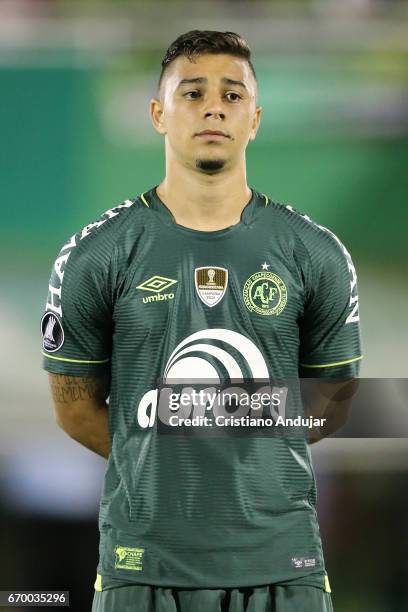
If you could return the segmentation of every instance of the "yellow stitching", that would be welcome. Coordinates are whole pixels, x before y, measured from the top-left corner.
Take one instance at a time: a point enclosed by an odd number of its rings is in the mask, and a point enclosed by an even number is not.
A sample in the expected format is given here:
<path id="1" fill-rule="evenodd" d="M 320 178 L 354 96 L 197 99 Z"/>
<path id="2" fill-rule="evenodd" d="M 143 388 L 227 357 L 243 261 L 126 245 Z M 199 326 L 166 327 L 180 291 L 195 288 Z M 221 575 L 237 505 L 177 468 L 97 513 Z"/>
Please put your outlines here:
<path id="1" fill-rule="evenodd" d="M 149 205 L 145 198 L 144 197 L 144 193 L 147 193 L 145 192 L 142 194 L 141 193 L 140 197 L 145 205 L 148 207 L 149 207 Z"/>
<path id="2" fill-rule="evenodd" d="M 103 591 L 102 586 L 102 576 L 99 574 L 97 574 L 96 579 L 94 585 L 94 589 L 99 592 Z"/>
<path id="3" fill-rule="evenodd" d="M 71 359 L 58 357 L 51 355 L 48 354 L 43 351 L 41 351 L 43 355 L 51 359 L 53 359 L 59 361 L 67 362 L 80 363 L 93 363 L 97 364 L 106 363 L 110 361 L 110 359 L 100 360 L 87 360 Z"/>
<path id="4" fill-rule="evenodd" d="M 332 367 L 350 363 L 359 360 L 363 358 L 363 355 L 347 360 L 344 361 L 327 364 L 312 365 L 304 364 L 299 364 L 303 367 L 314 368 L 319 368 Z"/>

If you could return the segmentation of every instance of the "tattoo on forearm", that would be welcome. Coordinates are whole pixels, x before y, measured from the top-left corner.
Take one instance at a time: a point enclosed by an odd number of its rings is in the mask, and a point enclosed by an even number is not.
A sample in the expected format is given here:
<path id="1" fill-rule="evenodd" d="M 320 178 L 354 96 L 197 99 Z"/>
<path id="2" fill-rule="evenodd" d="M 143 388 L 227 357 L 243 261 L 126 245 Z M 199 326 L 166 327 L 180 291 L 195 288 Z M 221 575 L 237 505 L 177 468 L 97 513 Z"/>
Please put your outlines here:
<path id="1" fill-rule="evenodd" d="M 51 378 L 51 390 L 54 401 L 65 404 L 88 399 L 104 401 L 106 397 L 107 381 L 102 378 L 80 377 L 74 377 L 63 375 L 53 375 Z"/>

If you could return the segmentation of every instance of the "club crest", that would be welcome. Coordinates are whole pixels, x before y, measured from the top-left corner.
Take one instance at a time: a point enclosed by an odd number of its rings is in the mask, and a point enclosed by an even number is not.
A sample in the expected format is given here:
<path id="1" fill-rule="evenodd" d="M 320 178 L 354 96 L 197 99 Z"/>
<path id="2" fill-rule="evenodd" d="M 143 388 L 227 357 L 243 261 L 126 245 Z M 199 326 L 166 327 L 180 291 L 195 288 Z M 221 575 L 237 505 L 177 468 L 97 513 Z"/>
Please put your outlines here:
<path id="1" fill-rule="evenodd" d="M 253 274 L 247 279 L 243 289 L 243 296 L 244 302 L 249 311 L 262 315 L 279 315 L 285 308 L 287 301 L 287 289 L 285 284 L 281 278 L 273 272 L 265 271 L 261 271 Z"/>
<path id="2" fill-rule="evenodd" d="M 208 306 L 212 307 L 219 303 L 223 297 L 227 288 L 228 282 L 228 270 L 220 267 L 208 267 L 195 268 L 195 288 L 202 302 Z"/>

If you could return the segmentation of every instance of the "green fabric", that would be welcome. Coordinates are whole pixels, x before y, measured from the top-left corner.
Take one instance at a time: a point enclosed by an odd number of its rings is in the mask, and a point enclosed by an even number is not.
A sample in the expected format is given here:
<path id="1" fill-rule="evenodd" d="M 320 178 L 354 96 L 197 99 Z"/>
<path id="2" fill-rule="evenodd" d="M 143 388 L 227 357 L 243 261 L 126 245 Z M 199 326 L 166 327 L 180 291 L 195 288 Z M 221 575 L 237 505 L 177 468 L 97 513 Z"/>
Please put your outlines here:
<path id="1" fill-rule="evenodd" d="M 194 435 L 165 435 L 159 426 L 163 395 L 159 396 L 158 379 L 165 377 L 168 384 L 175 378 L 194 379 L 206 377 L 259 379 L 292 378 L 297 384 L 298 376 L 354 376 L 358 370 L 360 345 L 354 268 L 349 255 L 335 236 L 299 213 L 253 190 L 238 224 L 213 232 L 198 231 L 178 225 L 153 188 L 142 197 L 127 201 L 108 212 L 69 239 L 60 252 L 51 274 L 47 311 L 57 316 L 64 331 L 64 343 L 55 351 L 44 350 L 44 366 L 48 371 L 86 377 L 110 372 L 109 424 L 112 440 L 100 508 L 100 558 L 97 572 L 108 578 L 160 586 L 215 588 L 277 583 L 307 576 L 310 583 L 320 587 L 325 569 L 315 506 L 316 490 L 309 448 L 305 439 L 259 435 L 235 435 L 226 428 L 221 437 Z M 225 270 L 229 274 L 223 296 L 206 283 L 213 273 L 215 286 L 222 286 Z M 206 267 L 205 280 L 195 283 L 195 270 Z M 48 346 L 52 346 L 52 319 L 47 317 Z M 211 306 L 204 301 L 215 294 L 221 299 Z M 295 390 L 294 408 L 299 403 L 299 393 Z M 200 294 L 200 282 L 207 288 Z"/>

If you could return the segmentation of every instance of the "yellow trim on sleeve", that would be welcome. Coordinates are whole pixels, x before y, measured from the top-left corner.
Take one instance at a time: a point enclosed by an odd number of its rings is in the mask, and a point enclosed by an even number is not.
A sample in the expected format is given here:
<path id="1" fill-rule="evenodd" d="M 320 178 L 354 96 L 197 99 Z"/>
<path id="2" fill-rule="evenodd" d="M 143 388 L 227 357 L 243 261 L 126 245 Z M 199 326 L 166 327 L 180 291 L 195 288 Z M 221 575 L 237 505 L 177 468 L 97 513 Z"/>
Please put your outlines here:
<path id="1" fill-rule="evenodd" d="M 321 368 L 332 367 L 346 364 L 354 362 L 359 360 L 363 358 L 363 355 L 347 360 L 326 364 L 311 365 L 305 364 L 299 364 L 303 367 L 314 368 Z"/>
<path id="2" fill-rule="evenodd" d="M 144 192 L 143 194 L 140 195 L 140 197 L 144 204 L 148 207 L 150 207 L 148 203 L 144 197 L 144 194 L 145 193 L 147 192 Z"/>
<path id="3" fill-rule="evenodd" d="M 94 582 L 94 587 L 95 591 L 101 592 L 103 590 L 102 587 L 102 576 L 99 574 L 97 574 L 96 577 L 95 584 Z"/>
<path id="4" fill-rule="evenodd" d="M 85 360 L 73 359 L 58 357 L 51 355 L 48 354 L 43 351 L 41 351 L 43 355 L 51 359 L 57 360 L 58 361 L 74 363 L 96 364 L 100 364 L 109 362 L 110 360 L 109 358 L 104 360 Z"/>
<path id="5" fill-rule="evenodd" d="M 324 591 L 328 593 L 331 593 L 331 589 L 329 579 L 327 575 L 325 575 L 324 580 Z"/>

